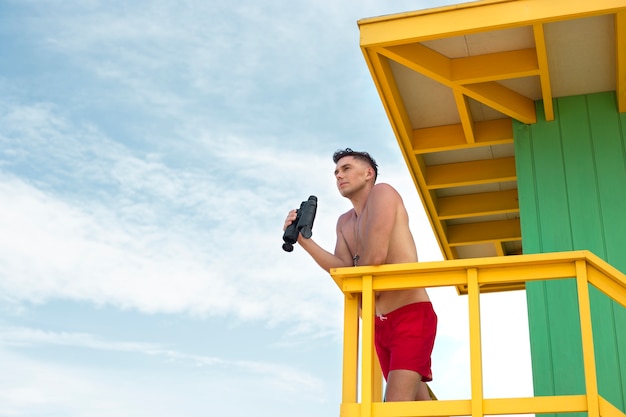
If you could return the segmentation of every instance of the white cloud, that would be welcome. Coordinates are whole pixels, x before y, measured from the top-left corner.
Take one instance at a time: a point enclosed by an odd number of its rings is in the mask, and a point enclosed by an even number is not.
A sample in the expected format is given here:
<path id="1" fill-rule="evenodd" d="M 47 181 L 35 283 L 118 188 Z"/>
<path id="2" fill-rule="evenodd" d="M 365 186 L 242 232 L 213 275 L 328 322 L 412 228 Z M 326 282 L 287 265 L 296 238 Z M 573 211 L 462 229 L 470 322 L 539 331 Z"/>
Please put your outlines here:
<path id="1" fill-rule="evenodd" d="M 54 332 L 31 328 L 9 326 L 0 328 L 0 345 L 7 347 L 31 348 L 35 347 L 60 346 L 143 355 L 157 358 L 162 361 L 183 363 L 181 366 L 192 365 L 196 367 L 218 367 L 229 372 L 249 373 L 261 375 L 287 390 L 320 391 L 322 382 L 307 374 L 280 364 L 254 361 L 243 359 L 223 358 L 185 353 L 173 350 L 157 344 L 141 342 L 113 341 L 104 340 L 89 333 Z"/>
<path id="2" fill-rule="evenodd" d="M 262 364 L 243 362 L 223 372 L 208 372 L 196 367 L 189 367 L 176 373 L 163 366 L 137 371 L 132 369 L 108 368 L 95 363 L 78 366 L 57 361 L 30 357 L 0 348 L 0 366 L 4 370 L 0 376 L 0 415 L 15 417 L 38 415 L 62 415 L 66 417 L 91 416 L 99 417 L 110 416 L 133 417 L 145 415 L 164 417 L 175 415 L 199 415 L 203 413 L 244 416 L 254 412 L 250 402 L 263 415 L 270 415 L 272 411 L 282 410 L 297 412 L 297 406 L 303 402 L 317 402 L 328 395 L 319 385 L 319 381 L 293 370 Z M 241 401 L 240 391 L 247 392 L 248 401 Z M 289 396 L 275 396 L 277 392 L 289 392 Z"/>

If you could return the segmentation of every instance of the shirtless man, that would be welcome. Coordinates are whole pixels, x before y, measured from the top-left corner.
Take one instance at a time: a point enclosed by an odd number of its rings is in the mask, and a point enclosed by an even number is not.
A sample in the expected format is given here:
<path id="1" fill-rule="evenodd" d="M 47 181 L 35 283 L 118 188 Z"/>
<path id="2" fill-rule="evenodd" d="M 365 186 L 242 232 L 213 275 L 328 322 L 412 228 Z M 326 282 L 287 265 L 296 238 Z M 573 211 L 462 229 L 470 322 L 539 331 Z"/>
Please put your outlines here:
<path id="1" fill-rule="evenodd" d="M 328 252 L 311 239 L 298 238 L 298 242 L 324 270 L 328 271 L 332 268 L 362 265 L 375 265 L 418 262 L 417 250 L 409 226 L 408 215 L 401 197 L 395 189 L 386 183 L 375 184 L 378 172 L 377 164 L 367 152 L 358 152 L 348 149 L 336 151 L 332 158 L 336 165 L 334 173 L 339 193 L 351 201 L 353 208 L 339 217 L 336 229 L 337 238 L 334 253 Z M 430 400 L 426 382 L 432 380 L 430 359 L 435 337 L 437 320 L 425 288 L 414 289 L 379 292 L 375 297 L 376 313 L 375 334 L 376 349 L 387 384 L 385 396 L 386 401 Z M 295 220 L 297 213 L 292 209 L 286 218 L 284 229 Z"/>

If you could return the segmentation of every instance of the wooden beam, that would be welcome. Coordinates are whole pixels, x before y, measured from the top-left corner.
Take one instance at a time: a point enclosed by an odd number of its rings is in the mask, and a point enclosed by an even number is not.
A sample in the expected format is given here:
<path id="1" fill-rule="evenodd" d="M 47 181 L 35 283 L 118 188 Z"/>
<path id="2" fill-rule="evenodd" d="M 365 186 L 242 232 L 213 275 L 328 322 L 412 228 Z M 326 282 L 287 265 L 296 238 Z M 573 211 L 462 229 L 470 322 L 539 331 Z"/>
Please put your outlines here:
<path id="1" fill-rule="evenodd" d="M 452 60 L 437 52 L 418 43 L 385 47 L 379 50 L 381 54 L 411 69 L 476 100 L 526 124 L 536 123 L 536 119 L 534 101 L 494 81 L 484 82 L 464 85 L 452 80 Z"/>
<path id="2" fill-rule="evenodd" d="M 546 121 L 554 121 L 554 108 L 552 100 L 551 82 L 550 77 L 548 63 L 548 59 L 544 32 L 542 24 L 535 24 L 533 27 L 539 71 L 539 76 L 544 106 L 544 113 Z"/>
<path id="3" fill-rule="evenodd" d="M 517 0 L 496 2 L 490 1 L 473 2 L 451 6 L 358 20 L 360 35 L 360 45 L 364 47 L 394 45 L 468 34 L 530 25 L 534 24 L 609 14 L 625 10 L 626 6 L 623 0 Z"/>
<path id="4" fill-rule="evenodd" d="M 453 92 L 457 109 L 463 130 L 465 142 L 469 144 L 475 143 L 474 124 L 472 117 L 468 98 L 463 94 L 457 90 L 453 90 Z"/>
<path id="5" fill-rule="evenodd" d="M 465 245 L 495 241 L 504 241 L 521 240 L 521 228 L 519 219 L 512 219 L 510 220 L 502 220 L 483 222 L 448 225 L 448 243 L 453 246 Z"/>
<path id="6" fill-rule="evenodd" d="M 534 101 L 496 82 L 481 83 L 466 85 L 463 88 L 463 93 L 506 115 L 526 124 L 532 124 L 536 122 L 536 115 Z"/>
<path id="7" fill-rule="evenodd" d="M 412 148 L 414 153 L 419 154 L 464 149 L 480 146 L 487 146 L 513 143 L 512 119 L 507 118 L 484 121 L 474 122 L 473 126 L 474 130 L 474 143 L 468 143 L 464 135 L 464 129 L 461 124 L 449 125 L 418 129 L 413 130 L 412 143 Z"/>
<path id="8" fill-rule="evenodd" d="M 471 161 L 428 166 L 426 169 L 426 186 L 433 189 L 454 187 L 516 180 L 515 160 L 513 156 L 503 158 Z"/>
<path id="9" fill-rule="evenodd" d="M 413 43 L 387 47 L 378 49 L 381 54 L 411 69 L 447 86 L 451 87 L 455 84 L 451 81 L 452 76 L 452 63 L 450 58 L 419 43 Z"/>
<path id="10" fill-rule="evenodd" d="M 526 49 L 509 51 L 452 59 L 452 81 L 462 84 L 475 83 L 533 76 L 539 75 L 539 67 L 535 48 Z"/>
<path id="11" fill-rule="evenodd" d="M 441 197 L 437 200 L 438 214 L 439 218 L 444 220 L 448 219 L 472 217 L 498 214 L 519 212 L 519 205 L 517 189 L 507 190 L 445 197 Z"/>

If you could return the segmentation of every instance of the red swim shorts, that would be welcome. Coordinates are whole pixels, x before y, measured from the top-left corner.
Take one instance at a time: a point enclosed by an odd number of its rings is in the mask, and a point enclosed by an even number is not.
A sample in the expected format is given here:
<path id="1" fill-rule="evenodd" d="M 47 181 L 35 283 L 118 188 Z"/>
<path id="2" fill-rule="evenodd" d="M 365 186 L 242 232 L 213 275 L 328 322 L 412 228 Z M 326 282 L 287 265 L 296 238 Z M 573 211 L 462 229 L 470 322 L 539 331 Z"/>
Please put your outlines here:
<path id="1" fill-rule="evenodd" d="M 430 302 L 418 302 L 401 307 L 389 313 L 385 316 L 376 316 L 375 321 L 375 346 L 384 377 L 387 379 L 390 371 L 402 369 L 415 371 L 420 374 L 424 382 L 432 381 L 431 362 L 431 354 L 433 349 L 437 324 L 437 317 Z"/>

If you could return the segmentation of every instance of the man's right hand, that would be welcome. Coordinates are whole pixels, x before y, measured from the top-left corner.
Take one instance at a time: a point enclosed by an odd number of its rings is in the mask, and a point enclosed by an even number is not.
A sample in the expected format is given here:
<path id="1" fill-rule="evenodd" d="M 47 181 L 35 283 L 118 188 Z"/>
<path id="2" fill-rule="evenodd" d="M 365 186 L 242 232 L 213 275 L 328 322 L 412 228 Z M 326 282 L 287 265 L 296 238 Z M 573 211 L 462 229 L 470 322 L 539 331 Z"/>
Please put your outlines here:
<path id="1" fill-rule="evenodd" d="M 289 225 L 293 223 L 293 222 L 297 217 L 297 211 L 298 210 L 294 209 L 289 212 L 284 224 L 283 229 L 283 231 L 285 231 Z"/>

